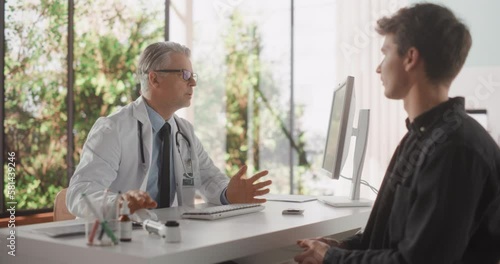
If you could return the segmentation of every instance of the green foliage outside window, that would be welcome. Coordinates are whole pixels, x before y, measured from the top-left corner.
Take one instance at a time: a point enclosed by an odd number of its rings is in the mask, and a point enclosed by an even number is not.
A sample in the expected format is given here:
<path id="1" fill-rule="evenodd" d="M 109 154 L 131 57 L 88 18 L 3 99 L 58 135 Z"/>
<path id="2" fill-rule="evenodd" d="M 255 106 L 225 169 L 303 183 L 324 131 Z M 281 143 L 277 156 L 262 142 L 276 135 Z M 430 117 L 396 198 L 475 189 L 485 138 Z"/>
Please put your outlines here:
<path id="1" fill-rule="evenodd" d="M 260 148 L 265 148 L 278 155 L 283 147 L 291 145 L 291 150 L 298 156 L 297 164 L 294 163 L 296 174 L 300 176 L 296 178 L 297 192 L 301 195 L 304 191 L 300 177 L 311 166 L 306 157 L 305 146 L 305 135 L 299 126 L 295 131 L 296 139 L 284 121 L 286 116 L 277 103 L 280 96 L 279 91 L 274 87 L 261 87 L 262 78 L 272 79 L 265 83 L 273 83 L 272 78 L 269 74 L 269 69 L 263 65 L 261 57 L 261 39 L 257 25 L 253 23 L 245 23 L 242 14 L 236 11 L 230 17 L 230 24 L 228 32 L 225 38 L 225 57 L 226 75 L 225 79 L 226 123 L 226 147 L 225 162 L 227 175 L 234 175 L 242 165 L 250 162 L 253 166 L 248 172 L 271 168 L 260 168 L 261 159 L 260 154 Z M 260 139 L 263 128 L 268 133 L 284 135 L 287 141 L 273 144 L 267 144 Z M 264 113 L 272 118 L 269 120 L 278 126 L 270 126 L 265 124 L 265 119 L 260 116 Z M 294 118 L 300 118 L 301 114 L 299 106 Z M 263 88 L 270 90 L 265 94 Z"/>
<path id="2" fill-rule="evenodd" d="M 233 176 L 239 169 L 243 165 L 247 163 L 247 159 L 252 159 L 253 166 L 255 170 L 259 170 L 259 146 L 260 124 L 258 98 L 255 93 L 259 86 L 260 76 L 260 39 L 256 24 L 244 25 L 241 15 L 235 13 L 230 17 L 231 23 L 229 32 L 225 39 L 226 59 L 226 76 L 225 80 L 226 110 L 226 173 Z M 251 156 L 247 155 L 252 152 Z"/>
<path id="3" fill-rule="evenodd" d="M 4 124 L 5 140 L 5 146 L 4 155 L 9 152 L 16 152 L 16 176 L 15 180 L 17 208 L 22 209 L 43 208 L 51 205 L 59 188 L 67 184 L 66 170 L 67 166 L 65 160 L 67 152 L 66 124 L 67 120 L 66 87 L 66 69 L 65 61 L 67 46 L 67 6 L 65 2 L 59 1 L 42 1 L 38 4 L 32 3 L 14 3 L 9 0 L 6 4 L 6 27 L 5 34 L 6 38 L 5 75 L 5 120 Z M 4 166 L 4 179 L 7 180 L 8 167 Z"/>
<path id="4" fill-rule="evenodd" d="M 18 209 L 33 209 L 50 208 L 58 191 L 67 186 L 67 133 L 68 111 L 74 111 L 74 125 L 72 129 L 74 136 L 74 165 L 78 164 L 82 148 L 88 133 L 98 117 L 107 115 L 139 97 L 139 90 L 134 75 L 139 54 L 146 46 L 163 38 L 163 7 L 136 9 L 128 8 L 117 0 L 111 1 L 99 0 L 77 1 L 75 7 L 74 71 L 75 75 L 74 90 L 74 109 L 67 109 L 67 31 L 68 9 L 66 1 L 41 0 L 38 4 L 6 2 L 6 47 L 5 118 L 4 129 L 6 136 L 4 153 L 15 151 L 16 155 L 16 196 Z M 303 132 L 297 129 L 298 139 L 294 140 L 282 117 L 282 111 L 271 105 L 279 99 L 279 94 L 272 92 L 266 97 L 260 87 L 262 78 L 269 78 L 269 74 L 264 72 L 260 55 L 261 44 L 257 26 L 253 24 L 244 24 L 240 14 L 236 13 L 232 16 L 229 33 L 225 38 L 225 65 L 226 75 L 224 79 L 225 103 L 226 125 L 226 174 L 233 175 L 241 165 L 251 160 L 252 170 L 259 170 L 261 148 L 275 151 L 281 147 L 278 143 L 268 144 L 261 141 L 263 124 L 271 119 L 278 124 L 276 131 L 265 131 L 272 134 L 284 134 L 288 141 L 280 144 L 292 144 L 292 150 L 299 154 L 297 167 L 301 173 L 310 167 L 305 156 Z M 202 105 L 209 104 L 211 100 L 197 98 L 203 100 Z M 144 6 L 148 5 L 146 1 L 139 1 Z M 5 174 L 9 171 L 4 167 Z"/>
<path id="5" fill-rule="evenodd" d="M 106 116 L 138 98 L 140 89 L 136 83 L 135 73 L 139 55 L 149 44 L 163 40 L 163 34 L 164 28 L 162 16 L 163 7 L 134 10 L 134 7 L 124 7 L 119 1 L 93 0 L 92 3 L 93 9 L 86 8 L 88 3 L 83 3 L 75 8 L 75 27 L 75 43 L 74 47 L 75 67 L 75 95 L 74 99 L 75 105 L 75 151 L 74 156 L 75 164 L 78 164 L 83 145 L 92 126 L 99 117 Z M 136 4 L 140 6 L 148 2 L 143 0 Z"/>
<path id="6" fill-rule="evenodd" d="M 52 207 L 55 196 L 59 190 L 67 186 L 67 131 L 68 111 L 66 102 L 67 88 L 67 1 L 44 0 L 36 4 L 24 3 L 6 4 L 6 35 L 7 43 L 5 76 L 6 119 L 4 125 L 6 148 L 4 153 L 15 151 L 17 156 L 16 177 L 16 196 L 18 209 L 39 209 Z M 139 54 L 146 46 L 163 38 L 162 6 L 152 9 L 137 10 L 124 6 L 120 1 L 90 0 L 76 2 L 74 19 L 75 23 L 74 58 L 75 81 L 74 86 L 74 141 L 75 151 L 73 155 L 75 165 L 79 163 L 80 154 L 88 132 L 98 117 L 110 114 L 138 97 L 134 73 Z M 146 1 L 138 1 L 138 5 L 145 5 Z"/>

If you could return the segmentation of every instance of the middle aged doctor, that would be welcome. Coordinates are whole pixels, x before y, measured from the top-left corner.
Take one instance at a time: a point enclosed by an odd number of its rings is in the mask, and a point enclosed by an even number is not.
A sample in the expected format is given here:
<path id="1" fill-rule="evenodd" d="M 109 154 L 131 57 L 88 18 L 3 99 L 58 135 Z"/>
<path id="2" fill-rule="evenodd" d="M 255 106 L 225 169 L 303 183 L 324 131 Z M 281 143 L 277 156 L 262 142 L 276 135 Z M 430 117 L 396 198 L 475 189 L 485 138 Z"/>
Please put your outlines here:
<path id="1" fill-rule="evenodd" d="M 268 171 L 262 171 L 247 179 L 245 175 L 248 167 L 244 166 L 230 179 L 215 166 L 195 134 L 191 123 L 173 114 L 178 110 L 190 105 L 197 76 L 193 72 L 190 60 L 190 50 L 185 46 L 172 42 L 159 42 L 148 46 L 140 56 L 137 72 L 140 79 L 142 96 L 110 116 L 99 118 L 91 129 L 81 155 L 81 160 L 70 182 L 67 192 L 67 205 L 70 213 L 83 218 L 87 210 L 80 194 L 85 193 L 99 204 L 104 204 L 110 207 L 114 204 L 118 190 L 124 193 L 132 213 L 141 208 L 157 208 L 194 204 L 195 190 L 199 190 L 207 202 L 217 204 L 240 203 L 263 203 L 265 199 L 255 198 L 270 191 L 265 187 L 271 184 L 270 180 L 256 183 L 260 178 L 268 174 Z"/>

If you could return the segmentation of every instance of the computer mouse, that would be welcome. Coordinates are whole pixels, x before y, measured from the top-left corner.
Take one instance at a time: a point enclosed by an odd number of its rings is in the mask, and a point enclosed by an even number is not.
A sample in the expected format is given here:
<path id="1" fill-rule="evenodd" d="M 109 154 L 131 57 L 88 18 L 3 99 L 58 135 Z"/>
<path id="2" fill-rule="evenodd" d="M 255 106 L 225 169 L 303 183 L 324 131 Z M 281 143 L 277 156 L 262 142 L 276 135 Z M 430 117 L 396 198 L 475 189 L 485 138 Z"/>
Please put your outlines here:
<path id="1" fill-rule="evenodd" d="M 158 216 L 153 211 L 146 209 L 141 209 L 137 210 L 130 216 L 131 220 L 137 222 L 141 223 L 148 219 L 156 221 L 158 221 Z"/>

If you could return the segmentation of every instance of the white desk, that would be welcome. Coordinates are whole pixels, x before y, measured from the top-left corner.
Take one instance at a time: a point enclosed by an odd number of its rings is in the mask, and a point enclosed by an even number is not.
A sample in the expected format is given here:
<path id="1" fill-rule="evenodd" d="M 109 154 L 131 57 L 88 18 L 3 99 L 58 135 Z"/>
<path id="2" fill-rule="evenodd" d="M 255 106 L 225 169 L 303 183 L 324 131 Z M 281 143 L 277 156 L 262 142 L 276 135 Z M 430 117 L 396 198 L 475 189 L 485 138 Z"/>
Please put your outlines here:
<path id="1" fill-rule="evenodd" d="M 84 236 L 80 236 L 54 239 L 42 234 L 37 234 L 30 231 L 37 228 L 75 223 L 75 220 L 16 227 L 16 257 L 8 255 L 6 246 L 9 229 L 5 228 L 0 229 L 0 263 L 118 263 L 122 264 L 131 263 L 213 263 L 246 257 L 292 245 L 299 239 L 340 233 L 364 226 L 369 216 L 370 208 L 334 208 L 316 201 L 302 203 L 274 202 L 267 202 L 263 211 L 256 213 L 212 221 L 179 219 L 184 208 L 174 208 L 160 209 L 156 211 L 161 220 L 179 220 L 181 228 L 182 241 L 176 244 L 164 243 L 156 236 L 148 235 L 144 230 L 134 230 L 132 236 L 132 242 L 122 243 L 113 247 L 90 247 L 86 245 Z M 306 209 L 303 216 L 281 214 L 282 210 L 292 207 Z"/>

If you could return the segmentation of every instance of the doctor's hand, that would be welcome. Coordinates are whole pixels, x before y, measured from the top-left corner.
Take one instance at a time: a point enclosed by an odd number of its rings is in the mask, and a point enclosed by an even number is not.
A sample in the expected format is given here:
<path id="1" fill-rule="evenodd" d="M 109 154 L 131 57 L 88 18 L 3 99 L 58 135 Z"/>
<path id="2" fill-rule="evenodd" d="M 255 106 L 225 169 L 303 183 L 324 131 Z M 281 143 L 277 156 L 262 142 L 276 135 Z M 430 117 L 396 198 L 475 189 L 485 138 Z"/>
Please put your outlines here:
<path id="1" fill-rule="evenodd" d="M 144 208 L 146 209 L 155 208 L 157 207 L 157 202 L 152 199 L 148 193 L 140 190 L 131 190 L 129 191 L 128 191 L 124 194 L 128 202 L 129 210 L 130 208 L 130 213 L 133 214 L 136 210 Z"/>
<path id="2" fill-rule="evenodd" d="M 248 179 L 244 177 L 248 168 L 245 164 L 231 179 L 228 185 L 226 193 L 226 197 L 230 204 L 243 203 L 262 203 L 266 202 L 266 199 L 258 199 L 254 196 L 260 196 L 269 193 L 269 189 L 262 189 L 272 183 L 271 179 L 263 182 L 255 183 L 257 181 L 261 178 L 268 174 L 267 170 L 259 172 Z"/>
<path id="3" fill-rule="evenodd" d="M 312 264 L 319 264 L 323 263 L 324 256 L 330 247 L 329 245 L 318 240 L 314 239 L 306 239 L 304 240 L 298 240 L 297 243 L 300 247 L 304 249 L 302 253 L 294 257 L 294 259 L 297 263 Z"/>

